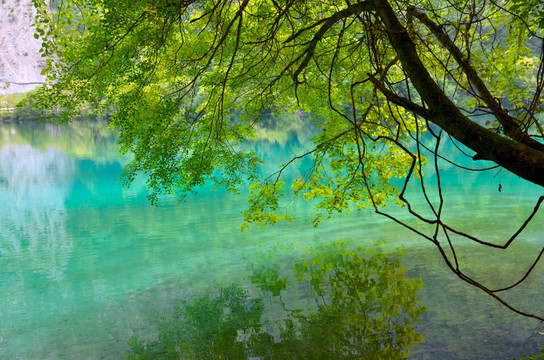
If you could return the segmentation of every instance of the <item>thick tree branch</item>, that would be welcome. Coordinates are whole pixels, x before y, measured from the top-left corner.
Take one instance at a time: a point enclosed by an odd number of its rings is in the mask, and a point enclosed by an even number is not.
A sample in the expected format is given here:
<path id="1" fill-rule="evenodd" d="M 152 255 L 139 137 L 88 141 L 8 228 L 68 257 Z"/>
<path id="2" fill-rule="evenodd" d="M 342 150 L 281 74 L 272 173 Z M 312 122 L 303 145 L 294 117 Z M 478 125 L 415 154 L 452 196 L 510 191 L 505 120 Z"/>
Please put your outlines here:
<path id="1" fill-rule="evenodd" d="M 391 44 L 397 53 L 407 75 L 429 109 L 427 120 L 439 126 L 460 142 L 473 150 L 483 158 L 494 162 L 521 177 L 536 184 L 544 186 L 544 152 L 521 143 L 503 137 L 491 130 L 478 125 L 466 117 L 444 93 L 431 76 L 417 53 L 416 47 L 405 28 L 399 21 L 394 11 L 387 0 L 373 0 L 376 14 L 384 24 Z"/>
<path id="2" fill-rule="evenodd" d="M 526 133 L 521 128 L 515 119 L 510 116 L 492 94 L 471 64 L 468 58 L 455 44 L 446 33 L 425 14 L 412 6 L 408 8 L 408 16 L 414 16 L 422 22 L 433 34 L 450 53 L 462 69 L 470 83 L 472 84 L 482 99 L 502 126 L 505 134 L 514 140 L 528 145 L 540 151 L 544 151 L 544 144 L 533 139 Z"/>

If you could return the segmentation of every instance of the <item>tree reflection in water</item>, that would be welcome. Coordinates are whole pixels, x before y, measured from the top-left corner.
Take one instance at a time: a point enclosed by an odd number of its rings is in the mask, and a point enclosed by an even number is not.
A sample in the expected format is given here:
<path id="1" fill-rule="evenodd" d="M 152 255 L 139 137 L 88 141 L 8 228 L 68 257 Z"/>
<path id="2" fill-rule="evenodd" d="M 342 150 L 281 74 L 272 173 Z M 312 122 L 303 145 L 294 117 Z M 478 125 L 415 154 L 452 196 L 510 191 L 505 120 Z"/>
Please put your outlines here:
<path id="1" fill-rule="evenodd" d="M 190 301 L 183 301 L 171 320 L 160 320 L 158 341 L 147 341 L 135 336 L 129 341 L 133 352 L 128 359 L 401 359 L 408 356 L 410 348 L 423 340 L 422 335 L 417 333 L 414 326 L 426 309 L 417 300 L 417 290 L 421 288 L 421 279 L 408 279 L 399 259 L 401 252 L 389 252 L 378 247 L 351 249 L 346 241 L 340 241 L 310 249 L 308 258 L 296 261 L 289 272 L 281 271 L 278 252 L 267 251 L 254 255 L 248 265 L 252 285 L 244 288 L 237 286 L 220 287 Z"/>

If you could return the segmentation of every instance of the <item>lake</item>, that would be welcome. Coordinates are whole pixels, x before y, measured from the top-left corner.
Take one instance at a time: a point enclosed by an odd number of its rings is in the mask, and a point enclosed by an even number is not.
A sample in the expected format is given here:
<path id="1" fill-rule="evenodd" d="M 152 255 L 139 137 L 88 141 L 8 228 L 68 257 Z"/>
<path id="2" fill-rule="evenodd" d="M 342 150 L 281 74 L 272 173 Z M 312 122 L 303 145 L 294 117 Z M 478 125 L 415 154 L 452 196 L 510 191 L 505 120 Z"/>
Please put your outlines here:
<path id="1" fill-rule="evenodd" d="M 294 218 L 293 222 L 265 228 L 252 227 L 241 232 L 242 212 L 247 206 L 247 191 L 232 195 L 221 189 L 214 191 L 205 188 L 178 205 L 176 199 L 165 197 L 156 208 L 147 202 L 144 178 L 137 179 L 130 188 L 123 188 L 117 180 L 130 157 L 118 155 L 115 135 L 100 121 L 81 121 L 66 127 L 29 123 L 0 125 L 0 359 L 121 359 L 132 352 L 128 341 L 137 334 L 143 342 L 156 340 L 160 316 L 168 319 L 183 302 L 234 284 L 245 291 L 244 301 L 251 301 L 258 288 L 248 280 L 252 274 L 249 265 L 274 249 L 284 249 L 271 257 L 272 265 L 285 275 L 297 260 L 308 257 L 307 250 L 342 239 L 350 240 L 350 246 L 381 247 L 392 251 L 401 245 L 405 251 L 400 260 L 408 278 L 421 278 L 422 286 L 417 298 L 428 309 L 414 326 L 425 340 L 411 348 L 409 359 L 508 359 L 537 353 L 540 346 L 544 346 L 544 325 L 534 320 L 514 314 L 489 296 L 457 278 L 447 267 L 434 245 L 391 221 L 370 211 L 355 211 L 325 219 L 314 230 L 312 206 L 298 199 L 285 203 Z M 507 241 L 530 213 L 543 190 L 502 171 L 481 172 L 466 174 L 444 163 L 442 176 L 447 202 L 446 219 L 464 231 L 475 233 L 489 241 Z M 461 268 L 491 287 L 507 285 L 520 278 L 544 245 L 544 209 L 540 210 L 519 238 L 506 252 L 492 251 L 456 238 Z M 266 136 L 255 144 L 256 151 L 265 159 L 264 175 L 272 173 L 275 166 L 309 149 L 309 131 L 299 130 Z M 544 264 L 539 264 L 523 284 L 504 296 L 517 308 L 543 316 Z M 284 289 L 284 298 L 298 304 L 306 300 L 304 285 Z M 273 319 L 275 304 L 258 313 Z M 292 173 L 302 172 L 309 162 L 296 163 Z M 400 217 L 412 222 L 403 210 L 390 209 Z M 423 207 L 422 202 L 414 195 L 415 207 Z M 435 177 L 430 169 L 426 175 L 430 183 Z"/>

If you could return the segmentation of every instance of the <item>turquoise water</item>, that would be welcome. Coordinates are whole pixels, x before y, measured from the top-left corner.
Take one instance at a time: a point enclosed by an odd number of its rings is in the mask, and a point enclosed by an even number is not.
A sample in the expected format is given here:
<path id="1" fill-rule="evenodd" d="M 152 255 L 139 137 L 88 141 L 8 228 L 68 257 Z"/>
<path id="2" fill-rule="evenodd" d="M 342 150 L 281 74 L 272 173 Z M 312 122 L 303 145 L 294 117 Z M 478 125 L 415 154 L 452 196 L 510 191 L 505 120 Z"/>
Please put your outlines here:
<path id="1" fill-rule="evenodd" d="M 182 299 L 191 299 L 219 284 L 247 281 L 247 257 L 263 248 L 279 244 L 289 247 L 289 257 L 303 256 L 308 245 L 345 238 L 356 244 L 372 245 L 374 240 L 385 241 L 388 247 L 402 245 L 407 251 L 402 261 L 410 277 L 422 277 L 423 285 L 419 298 L 428 308 L 417 328 L 426 340 L 411 350 L 411 359 L 503 359 L 535 353 L 544 343 L 543 326 L 537 322 L 514 314 L 480 291 L 459 280 L 448 270 L 432 245 L 388 220 L 368 212 L 351 212 L 323 221 L 317 230 L 313 228 L 311 206 L 300 201 L 287 203 L 295 217 L 295 222 L 264 229 L 252 228 L 240 233 L 241 212 L 247 206 L 247 194 L 233 195 L 220 190 L 212 192 L 205 189 L 178 206 L 175 199 L 163 199 L 157 209 L 148 204 L 142 178 L 127 190 L 116 181 L 128 159 L 118 155 L 114 136 L 103 123 L 85 122 L 66 128 L 33 124 L 4 124 L 0 129 L 0 359 L 119 359 L 131 351 L 127 342 L 134 333 L 150 340 L 156 336 L 156 320 L 161 315 L 169 316 Z M 542 189 L 525 183 L 503 172 L 460 174 L 446 167 L 447 218 L 463 230 L 476 232 L 489 241 L 507 238 L 531 211 Z M 499 286 L 519 277 L 544 244 L 544 208 L 536 216 L 521 237 L 507 253 L 491 253 L 457 239 L 463 268 L 487 284 Z M 277 141 L 264 140 L 255 145 L 266 161 L 277 164 L 307 148 L 308 134 L 291 133 Z M 515 306 L 544 316 L 542 263 L 521 287 L 507 296 Z M 263 172 L 273 172 L 272 165 Z"/>

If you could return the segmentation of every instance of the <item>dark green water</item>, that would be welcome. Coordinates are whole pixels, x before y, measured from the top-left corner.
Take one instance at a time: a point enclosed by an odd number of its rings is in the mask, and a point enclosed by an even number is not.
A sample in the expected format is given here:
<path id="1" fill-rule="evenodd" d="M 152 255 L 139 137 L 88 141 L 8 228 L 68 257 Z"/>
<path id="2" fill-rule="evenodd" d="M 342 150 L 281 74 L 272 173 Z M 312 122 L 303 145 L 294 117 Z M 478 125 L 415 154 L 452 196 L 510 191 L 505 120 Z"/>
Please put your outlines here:
<path id="1" fill-rule="evenodd" d="M 424 336 L 424 343 L 411 348 L 412 359 L 506 359 L 534 354 L 544 343 L 544 325 L 512 313 L 486 295 L 451 275 L 433 245 L 388 220 L 368 212 L 351 212 L 323 221 L 317 230 L 312 227 L 312 207 L 299 201 L 288 204 L 295 218 L 294 223 L 261 229 L 255 227 L 240 233 L 241 213 L 247 205 L 247 194 L 234 195 L 221 191 L 203 191 L 177 207 L 175 199 L 163 199 L 158 209 L 147 203 L 144 182 L 140 179 L 128 190 L 116 182 L 127 159 L 118 155 L 114 136 L 106 130 L 105 124 L 89 122 L 59 129 L 49 125 L 0 125 L 0 359 L 118 359 L 131 352 L 127 341 L 136 333 L 144 339 L 156 339 L 158 315 L 170 316 L 183 299 L 193 299 L 219 285 L 239 284 L 246 289 L 252 288 L 248 281 L 248 256 L 279 245 L 290 249 L 274 261 L 281 267 L 305 256 L 309 246 L 345 238 L 355 245 L 373 246 L 374 241 L 383 241 L 390 250 L 402 245 L 406 251 L 402 261 L 409 277 L 421 277 L 423 285 L 418 298 L 428 309 L 415 328 Z M 501 172 L 460 175 L 451 168 L 444 173 L 448 220 L 463 230 L 473 232 L 488 240 L 507 239 L 529 214 L 542 190 Z M 544 213 L 543 208 L 508 252 L 495 254 L 457 239 L 462 267 L 490 286 L 508 284 L 519 277 L 544 244 Z M 257 151 L 274 166 L 306 149 L 307 132 L 293 132 L 257 143 Z M 539 265 L 523 285 L 505 297 L 517 307 L 543 315 L 544 265 Z M 294 289 L 285 297 L 304 297 L 303 290 Z M 270 166 L 263 170 L 269 173 L 274 169 Z"/>

